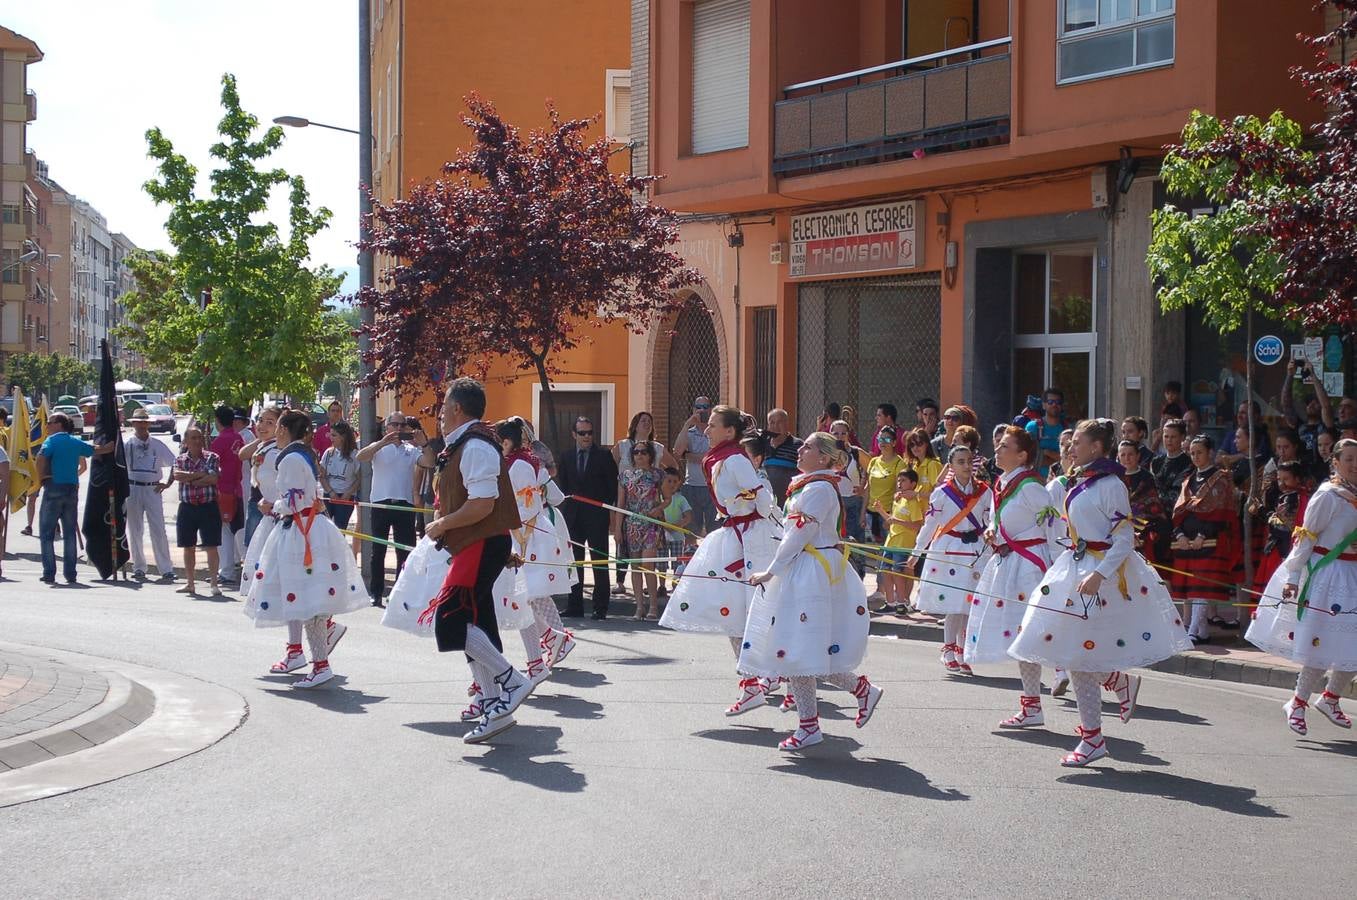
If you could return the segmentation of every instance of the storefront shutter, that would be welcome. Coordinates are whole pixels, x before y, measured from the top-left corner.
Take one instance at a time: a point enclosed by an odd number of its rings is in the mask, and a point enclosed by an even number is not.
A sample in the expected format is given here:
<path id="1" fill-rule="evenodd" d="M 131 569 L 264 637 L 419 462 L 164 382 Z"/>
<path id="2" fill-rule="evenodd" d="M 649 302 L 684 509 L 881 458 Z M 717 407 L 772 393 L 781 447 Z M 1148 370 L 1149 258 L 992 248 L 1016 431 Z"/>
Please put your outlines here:
<path id="1" fill-rule="evenodd" d="M 692 153 L 698 154 L 748 146 L 749 129 L 749 98 L 750 0 L 699 0 L 693 7 L 693 92 Z"/>

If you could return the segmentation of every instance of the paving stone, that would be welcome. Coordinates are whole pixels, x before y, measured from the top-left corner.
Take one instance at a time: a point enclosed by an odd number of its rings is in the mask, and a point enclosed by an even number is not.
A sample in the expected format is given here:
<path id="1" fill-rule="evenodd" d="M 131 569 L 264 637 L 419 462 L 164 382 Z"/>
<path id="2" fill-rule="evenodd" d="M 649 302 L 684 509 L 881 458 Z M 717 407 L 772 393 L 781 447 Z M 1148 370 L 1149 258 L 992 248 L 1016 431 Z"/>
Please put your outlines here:
<path id="1" fill-rule="evenodd" d="M 59 756 L 93 747 L 94 743 L 86 739 L 76 732 L 70 731 L 65 731 L 41 738 L 37 738 L 32 741 L 54 756 Z"/>
<path id="2" fill-rule="evenodd" d="M 16 744 L 0 749 L 0 762 L 4 763 L 11 768 L 17 768 L 45 761 L 53 758 L 53 754 L 34 743 L 26 741 L 22 741 Z"/>
<path id="3" fill-rule="evenodd" d="M 134 724 L 116 715 L 110 715 L 85 724 L 76 729 L 74 732 L 94 744 L 104 743 L 134 727 Z"/>

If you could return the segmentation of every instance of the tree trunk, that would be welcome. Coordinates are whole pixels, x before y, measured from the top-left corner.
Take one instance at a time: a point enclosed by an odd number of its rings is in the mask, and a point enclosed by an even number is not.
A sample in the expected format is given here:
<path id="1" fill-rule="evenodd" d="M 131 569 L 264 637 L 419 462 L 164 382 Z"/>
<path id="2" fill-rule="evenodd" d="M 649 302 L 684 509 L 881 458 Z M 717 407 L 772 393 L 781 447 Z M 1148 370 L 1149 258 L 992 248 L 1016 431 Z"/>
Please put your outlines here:
<path id="1" fill-rule="evenodd" d="M 1257 483 L 1257 451 L 1254 445 L 1255 439 L 1255 423 L 1253 405 L 1253 312 L 1251 301 L 1246 314 L 1246 343 L 1245 354 L 1246 376 L 1247 428 L 1249 440 L 1249 474 L 1250 496 Z M 1254 566 L 1258 562 L 1252 559 L 1252 536 L 1253 516 L 1248 509 L 1248 499 L 1246 499 L 1243 521 L 1243 537 L 1244 585 L 1246 589 L 1252 587 Z M 1241 591 L 1237 595 L 1238 602 L 1246 602 L 1247 595 Z M 1284 390 L 1290 388 L 1289 384 L 1284 386 Z M 1249 607 L 1238 607 L 1242 610 Z"/>
<path id="2" fill-rule="evenodd" d="M 541 421 L 535 423 L 539 438 L 555 453 L 560 447 L 555 418 L 556 408 L 545 363 L 545 352 L 540 355 L 536 355 L 532 357 L 538 376 L 542 391 L 541 398 Z"/>

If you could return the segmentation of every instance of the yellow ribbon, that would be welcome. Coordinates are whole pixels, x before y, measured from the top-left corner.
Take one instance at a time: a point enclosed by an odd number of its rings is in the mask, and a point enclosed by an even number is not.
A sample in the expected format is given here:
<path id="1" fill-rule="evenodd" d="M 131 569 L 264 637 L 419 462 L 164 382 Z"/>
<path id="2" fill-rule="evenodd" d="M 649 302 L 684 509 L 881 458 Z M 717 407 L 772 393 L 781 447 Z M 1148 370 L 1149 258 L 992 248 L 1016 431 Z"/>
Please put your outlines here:
<path id="1" fill-rule="evenodd" d="M 804 549 L 814 558 L 817 560 L 824 570 L 831 585 L 839 583 L 842 579 L 842 575 L 835 577 L 833 573 L 831 564 L 829 560 L 820 549 L 808 543 Z M 847 564 L 847 552 L 845 548 L 844 553 L 845 558 L 843 563 Z"/>
<path id="2" fill-rule="evenodd" d="M 1118 568 L 1117 572 L 1119 588 L 1123 596 L 1129 598 L 1130 596 L 1125 570 L 1126 565 L 1129 560 L 1129 556 Z M 1093 554 L 1099 560 L 1105 559 L 1106 552 L 1094 549 L 1085 543 L 1084 548 L 1085 552 Z M 1077 549 L 1080 539 L 1072 522 L 1068 522 L 1068 528 L 1072 539 Z M 1113 532 L 1127 521 L 1122 519 L 1112 530 Z"/>
<path id="3" fill-rule="evenodd" d="M 1293 530 L 1293 539 L 1298 540 L 1307 538 L 1313 541 L 1317 542 L 1319 538 L 1318 534 L 1301 526 L 1296 526 Z"/>

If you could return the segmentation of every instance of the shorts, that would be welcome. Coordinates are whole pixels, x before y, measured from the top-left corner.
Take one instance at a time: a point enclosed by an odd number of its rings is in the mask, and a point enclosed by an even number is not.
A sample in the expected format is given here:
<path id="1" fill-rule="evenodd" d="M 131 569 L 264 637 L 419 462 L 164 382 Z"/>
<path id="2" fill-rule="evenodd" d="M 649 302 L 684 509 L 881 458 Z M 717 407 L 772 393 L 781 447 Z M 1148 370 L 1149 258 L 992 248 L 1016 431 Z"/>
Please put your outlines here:
<path id="1" fill-rule="evenodd" d="M 881 571 L 901 573 L 905 572 L 910 558 L 910 553 L 908 549 L 887 547 L 882 550 L 880 555 L 886 558 L 890 562 L 882 562 L 877 569 Z"/>
<path id="2" fill-rule="evenodd" d="M 178 508 L 176 525 L 177 547 L 182 548 L 190 548 L 196 546 L 207 548 L 215 548 L 221 545 L 222 527 L 221 513 L 217 501 L 213 500 L 207 503 L 194 504 L 181 501 Z"/>
<path id="3" fill-rule="evenodd" d="M 672 559 L 675 573 L 682 573 L 686 560 L 679 558 L 689 556 L 690 552 L 686 540 L 673 541 L 667 539 L 662 554 Z M 670 562 L 660 562 L 652 567 L 659 572 L 665 572 L 669 570 Z"/>

